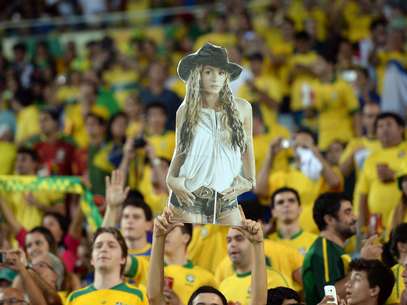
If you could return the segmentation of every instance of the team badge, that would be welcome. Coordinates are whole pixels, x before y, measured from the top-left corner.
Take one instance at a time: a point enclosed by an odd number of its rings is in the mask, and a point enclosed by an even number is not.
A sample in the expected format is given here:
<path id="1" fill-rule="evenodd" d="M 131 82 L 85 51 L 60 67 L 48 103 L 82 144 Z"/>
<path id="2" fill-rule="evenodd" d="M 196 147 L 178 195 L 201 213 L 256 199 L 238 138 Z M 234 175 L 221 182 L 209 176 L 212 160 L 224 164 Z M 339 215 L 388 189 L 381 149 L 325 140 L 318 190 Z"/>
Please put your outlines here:
<path id="1" fill-rule="evenodd" d="M 190 274 L 186 276 L 186 280 L 187 282 L 192 284 L 195 280 L 195 276 Z"/>

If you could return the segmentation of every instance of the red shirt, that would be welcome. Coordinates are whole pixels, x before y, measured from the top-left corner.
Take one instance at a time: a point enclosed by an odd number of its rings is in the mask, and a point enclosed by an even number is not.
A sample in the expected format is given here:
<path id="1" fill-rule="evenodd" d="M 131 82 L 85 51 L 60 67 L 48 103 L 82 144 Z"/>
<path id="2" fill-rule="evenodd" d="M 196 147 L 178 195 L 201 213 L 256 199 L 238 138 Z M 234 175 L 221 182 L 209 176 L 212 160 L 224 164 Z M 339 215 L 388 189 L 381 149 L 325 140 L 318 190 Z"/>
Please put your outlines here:
<path id="1" fill-rule="evenodd" d="M 37 153 L 41 162 L 42 166 L 48 170 L 48 174 L 53 175 L 73 175 L 73 166 L 75 159 L 76 153 L 75 155 L 76 148 L 73 142 L 71 142 L 65 135 L 60 135 L 55 142 L 49 142 L 42 136 L 37 135 L 32 138 L 28 141 L 28 145 L 32 147 Z"/>

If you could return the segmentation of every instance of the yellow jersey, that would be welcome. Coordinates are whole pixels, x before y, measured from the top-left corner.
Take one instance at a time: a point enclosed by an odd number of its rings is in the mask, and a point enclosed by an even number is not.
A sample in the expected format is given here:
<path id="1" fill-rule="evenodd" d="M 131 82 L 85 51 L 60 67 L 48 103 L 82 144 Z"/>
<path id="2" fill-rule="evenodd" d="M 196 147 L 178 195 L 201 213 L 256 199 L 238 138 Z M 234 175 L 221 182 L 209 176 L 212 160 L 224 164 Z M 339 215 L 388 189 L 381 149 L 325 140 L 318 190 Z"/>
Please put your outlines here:
<path id="1" fill-rule="evenodd" d="M 276 271 L 282 274 L 286 280 L 289 287 L 294 289 L 299 290 L 300 287 L 294 282 L 293 277 L 293 273 L 299 269 L 302 265 L 303 261 L 303 257 L 296 249 L 289 247 L 277 242 L 270 240 L 264 240 L 264 250 L 265 254 L 270 266 Z M 229 257 L 230 256 L 226 256 L 219 265 L 215 273 L 215 277 L 217 281 L 221 283 L 225 279 L 230 276 L 234 275 L 234 269 L 233 264 Z"/>
<path id="2" fill-rule="evenodd" d="M 281 125 L 277 123 L 271 127 L 267 133 L 256 135 L 253 138 L 254 152 L 255 160 L 256 172 L 259 172 L 263 164 L 265 158 L 269 150 L 271 141 L 278 137 L 281 137 L 287 139 L 291 138 L 290 133 L 288 129 Z M 272 172 L 280 170 L 286 170 L 288 167 L 288 160 L 291 154 L 289 150 L 281 150 L 276 156 L 273 162 Z"/>
<path id="3" fill-rule="evenodd" d="M 318 235 L 309 232 L 303 231 L 302 229 L 296 233 L 288 239 L 284 239 L 280 232 L 278 231 L 269 235 L 267 238 L 274 241 L 278 242 L 290 247 L 297 249 L 300 254 L 304 256 L 307 251 L 316 239 L 317 239 Z"/>
<path id="4" fill-rule="evenodd" d="M 396 265 L 392 267 L 392 269 L 395 279 L 395 284 L 393 288 L 392 293 L 388 299 L 387 298 L 386 304 L 399 304 L 400 302 L 401 296 L 403 292 L 405 289 L 404 280 L 403 282 L 402 274 L 404 270 L 403 266 L 399 264 L 396 264 Z"/>
<path id="5" fill-rule="evenodd" d="M 39 117 L 40 111 L 36 105 L 32 105 L 25 107 L 20 111 L 19 111 L 16 118 L 16 132 L 15 139 L 16 143 L 21 143 L 25 141 L 36 134 L 40 134 Z"/>
<path id="6" fill-rule="evenodd" d="M 352 114 L 356 112 L 359 106 L 357 98 L 352 87 L 344 81 L 340 80 L 329 83 L 319 83 L 316 87 L 316 106 L 319 111 L 318 123 L 319 137 L 319 146 L 321 150 L 325 150 L 335 140 L 339 140 L 347 142 L 354 136 Z"/>
<path id="7" fill-rule="evenodd" d="M 25 192 L 7 192 L 0 192 L 0 197 L 8 204 L 12 211 L 17 221 L 28 231 L 37 226 L 42 225 L 43 215 L 44 213 L 39 209 L 28 202 L 25 196 Z M 34 199 L 39 203 L 45 206 L 51 206 L 55 204 L 63 202 L 64 194 L 56 192 L 42 192 L 33 192 Z"/>
<path id="8" fill-rule="evenodd" d="M 268 128 L 272 128 L 277 122 L 277 111 L 268 106 L 265 102 L 262 102 L 259 96 L 252 91 L 248 85 L 244 84 L 239 88 L 237 95 L 251 103 L 255 103 L 259 104 L 260 108 L 265 124 Z M 254 78 L 253 82 L 256 87 L 264 92 L 277 103 L 281 103 L 283 96 L 283 87 L 279 80 L 275 77 L 271 75 L 267 74 L 261 74 L 263 75 Z"/>
<path id="9" fill-rule="evenodd" d="M 271 174 L 269 178 L 269 193 L 272 194 L 276 190 L 282 187 L 291 187 L 297 190 L 300 196 L 302 207 L 302 212 L 300 218 L 300 225 L 304 230 L 309 232 L 318 233 L 317 227 L 313 219 L 312 210 L 315 200 L 326 188 L 323 177 L 321 177 L 317 180 L 313 180 L 304 175 L 300 170 L 292 166 L 286 171 L 279 171 Z"/>
<path id="10" fill-rule="evenodd" d="M 372 20 L 374 16 L 370 14 L 364 14 L 358 2 L 354 1 L 350 1 L 345 4 L 343 11 L 343 16 L 347 25 L 344 28 L 344 34 L 352 43 L 357 42 L 365 38 L 369 37 L 370 33 L 370 25 Z"/>
<path id="11" fill-rule="evenodd" d="M 149 267 L 149 257 L 147 256 L 137 256 L 131 253 L 133 252 L 129 250 L 129 254 L 131 258 L 131 262 L 130 267 L 128 271 L 125 275 L 126 279 L 126 283 L 127 282 L 131 284 L 137 285 L 141 284 L 146 285 L 147 283 Z"/>
<path id="12" fill-rule="evenodd" d="M 115 305 L 119 304 L 128 305 L 130 304 L 135 305 L 147 305 L 148 301 L 146 295 L 139 288 L 125 283 L 121 283 L 109 289 L 96 289 L 93 284 L 81 289 L 75 291 L 70 294 L 67 301 L 66 305 Z"/>
<path id="13" fill-rule="evenodd" d="M 17 149 L 16 145 L 13 143 L 2 141 L 0 141 L 0 152 L 1 150 L 0 159 L 0 175 L 8 175 L 13 173 L 15 158 L 16 160 Z"/>
<path id="14" fill-rule="evenodd" d="M 194 266 L 190 260 L 188 263 L 182 266 L 180 265 L 169 265 L 165 266 L 164 271 L 164 276 L 173 279 L 173 285 L 172 289 L 178 296 L 183 304 L 187 304 L 190 297 L 195 290 L 202 286 L 211 286 L 217 288 L 218 285 L 213 275 L 208 271 L 198 266 Z"/>
<path id="15" fill-rule="evenodd" d="M 251 272 L 241 273 L 236 273 L 232 275 L 223 280 L 219 287 L 219 289 L 225 296 L 228 302 L 238 302 L 242 305 L 249 305 L 251 297 Z M 276 271 L 271 268 L 267 268 L 267 288 L 285 287 L 289 287 L 286 280 L 282 274 Z"/>
<path id="16" fill-rule="evenodd" d="M 353 138 L 347 145 L 340 159 L 340 163 L 343 163 L 358 147 L 362 147 L 367 150 L 367 152 L 369 155 L 381 147 L 380 142 L 375 139 L 370 139 L 366 137 L 359 137 L 357 138 Z M 358 159 L 354 158 L 354 164 L 356 179 L 356 183 L 359 178 L 365 162 L 365 158 Z M 353 198 L 353 205 L 355 213 L 358 213 L 359 209 L 360 193 L 357 182 L 354 191 Z"/>
<path id="17" fill-rule="evenodd" d="M 226 238 L 229 228 L 226 226 L 213 225 L 209 224 L 197 225 L 194 226 L 192 239 L 187 249 L 188 257 L 194 264 L 199 266 L 214 273 L 217 267 L 224 258 L 227 257 L 227 243 Z"/>
<path id="18" fill-rule="evenodd" d="M 230 47 L 235 45 L 236 43 L 236 37 L 234 34 L 228 33 L 221 33 L 211 32 L 213 33 L 209 33 L 202 35 L 195 41 L 193 49 L 196 50 L 204 46 L 204 44 L 208 42 L 217 45 L 224 47 Z"/>
<path id="19" fill-rule="evenodd" d="M 167 131 L 163 134 L 159 135 L 146 135 L 146 139 L 150 145 L 154 148 L 156 156 L 159 157 L 163 157 L 168 160 L 171 160 L 173 156 L 175 147 L 175 133 L 172 131 Z"/>
<path id="20" fill-rule="evenodd" d="M 397 174 L 401 163 L 407 161 L 407 147 L 406 143 L 402 143 L 394 147 L 386 148 L 381 148 L 377 150 L 367 158 L 360 178 L 358 182 L 358 191 L 362 194 L 366 194 L 370 213 L 374 213 L 381 214 L 382 218 L 382 222 L 385 226 L 389 220 L 391 212 L 398 203 L 401 197 L 401 193 L 397 185 L 397 181 L 385 183 L 381 182 L 377 173 L 377 165 L 381 164 L 385 164 Z"/>

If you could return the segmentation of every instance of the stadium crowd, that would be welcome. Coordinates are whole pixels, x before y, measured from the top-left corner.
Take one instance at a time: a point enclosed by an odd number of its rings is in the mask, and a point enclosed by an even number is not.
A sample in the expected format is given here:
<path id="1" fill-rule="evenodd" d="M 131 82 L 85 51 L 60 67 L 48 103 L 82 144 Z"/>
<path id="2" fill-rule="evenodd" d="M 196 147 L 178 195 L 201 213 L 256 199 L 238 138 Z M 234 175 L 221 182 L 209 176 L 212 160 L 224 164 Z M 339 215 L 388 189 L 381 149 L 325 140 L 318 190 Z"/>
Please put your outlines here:
<path id="1" fill-rule="evenodd" d="M 188 4 L 192 11 L 126 25 L 134 30 L 120 29 L 108 33 L 101 22 L 102 39 L 59 41 L 56 35 L 43 35 L 33 39 L 18 38 L 8 54 L 3 47 L 0 60 L 0 304 L 68 304 L 151 304 L 186 305 L 329 304 L 334 301 L 323 292 L 326 285 L 335 285 L 338 304 L 407 304 L 407 149 L 405 122 L 407 118 L 407 53 L 406 49 L 407 7 L 404 1 L 382 0 L 291 0 L 250 1 L 229 0 L 214 9 L 194 10 L 195 1 L 177 1 L 177 5 Z M 250 102 L 253 114 L 253 134 L 256 180 L 254 189 L 237 197 L 244 221 L 240 227 L 175 223 L 171 210 L 166 208 L 169 194 L 166 178 L 175 147 L 176 113 L 185 96 L 185 83 L 177 76 L 177 64 L 182 57 L 199 49 L 207 42 L 227 48 L 229 60 L 244 67 L 240 77 L 229 84 L 233 94 Z M 114 6 L 119 11 L 140 3 L 152 8 L 163 5 L 168 1 L 34 1 L 45 5 L 17 8 L 24 18 L 43 16 L 41 10 L 60 16 L 83 12 L 99 3 L 103 13 Z M 24 189 L 24 178 L 79 176 L 103 219 L 98 229 L 89 225 L 91 216 L 82 204 L 81 194 L 47 189 Z M 13 191 L 6 187 L 8 179 L 18 184 Z M 79 38 L 82 29 L 74 28 Z"/>

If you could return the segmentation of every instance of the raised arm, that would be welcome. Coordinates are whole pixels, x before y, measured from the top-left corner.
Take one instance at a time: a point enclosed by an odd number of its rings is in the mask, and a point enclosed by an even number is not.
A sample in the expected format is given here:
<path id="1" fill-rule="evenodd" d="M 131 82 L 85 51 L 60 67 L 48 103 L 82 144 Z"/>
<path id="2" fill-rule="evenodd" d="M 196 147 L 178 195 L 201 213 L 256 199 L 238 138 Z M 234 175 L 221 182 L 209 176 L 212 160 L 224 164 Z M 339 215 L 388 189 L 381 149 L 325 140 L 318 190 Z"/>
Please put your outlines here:
<path id="1" fill-rule="evenodd" d="M 17 220 L 12 211 L 8 205 L 4 200 L 0 198 L 0 210 L 6 222 L 10 227 L 14 235 L 17 235 L 23 227 L 22 226 Z"/>
<path id="2" fill-rule="evenodd" d="M 330 189 L 335 189 L 339 188 L 341 184 L 341 180 L 339 176 L 338 176 L 330 165 L 322 155 L 319 150 L 315 145 L 312 145 L 308 148 L 311 149 L 315 156 L 321 163 L 323 167 L 322 170 L 322 174 L 324 178 Z"/>
<path id="3" fill-rule="evenodd" d="M 281 150 L 282 148 L 281 144 L 282 138 L 278 137 L 271 141 L 267 154 L 260 170 L 257 176 L 257 184 L 255 189 L 255 193 L 261 197 L 265 197 L 269 195 L 269 178 L 270 172 L 273 166 L 274 159 Z"/>
<path id="4" fill-rule="evenodd" d="M 172 214 L 170 210 L 166 207 L 162 215 L 158 216 L 154 221 L 153 241 L 151 254 L 150 258 L 148 282 L 147 287 L 147 293 L 150 305 L 159 305 L 163 304 L 164 298 L 163 294 L 164 286 L 164 247 L 166 235 L 176 226 L 182 226 L 182 223 L 174 223 L 172 220 Z"/>
<path id="5" fill-rule="evenodd" d="M 113 170 L 111 177 L 106 177 L 106 203 L 107 207 L 103 221 L 102 227 L 107 227 L 111 226 L 115 227 L 119 216 L 120 210 L 122 204 L 125 200 L 131 188 L 125 186 L 125 174 L 120 170 Z"/>
<path id="6" fill-rule="evenodd" d="M 241 209 L 242 221 L 242 225 L 238 228 L 245 236 L 251 243 L 253 248 L 252 265 L 251 290 L 251 298 L 250 305 L 267 305 L 267 274 L 266 269 L 264 249 L 263 240 L 263 233 L 262 229 L 261 224 L 252 220 L 246 219 Z"/>
<path id="7" fill-rule="evenodd" d="M 22 290 L 26 292 L 29 298 L 32 305 L 47 305 L 46 300 L 41 290 L 37 285 L 29 271 L 26 269 L 24 260 L 22 257 L 22 252 L 19 250 L 13 250 L 6 252 L 6 260 L 4 266 L 9 268 L 17 272 L 21 281 L 22 286 Z M 0 263 L 0 268 L 2 267 Z"/>
<path id="8" fill-rule="evenodd" d="M 68 231 L 71 236 L 77 240 L 79 240 L 81 239 L 82 227 L 82 223 L 84 219 L 84 215 L 82 210 L 80 206 L 78 205 L 75 210 L 74 215 L 71 222 L 69 226 L 69 230 Z"/>

